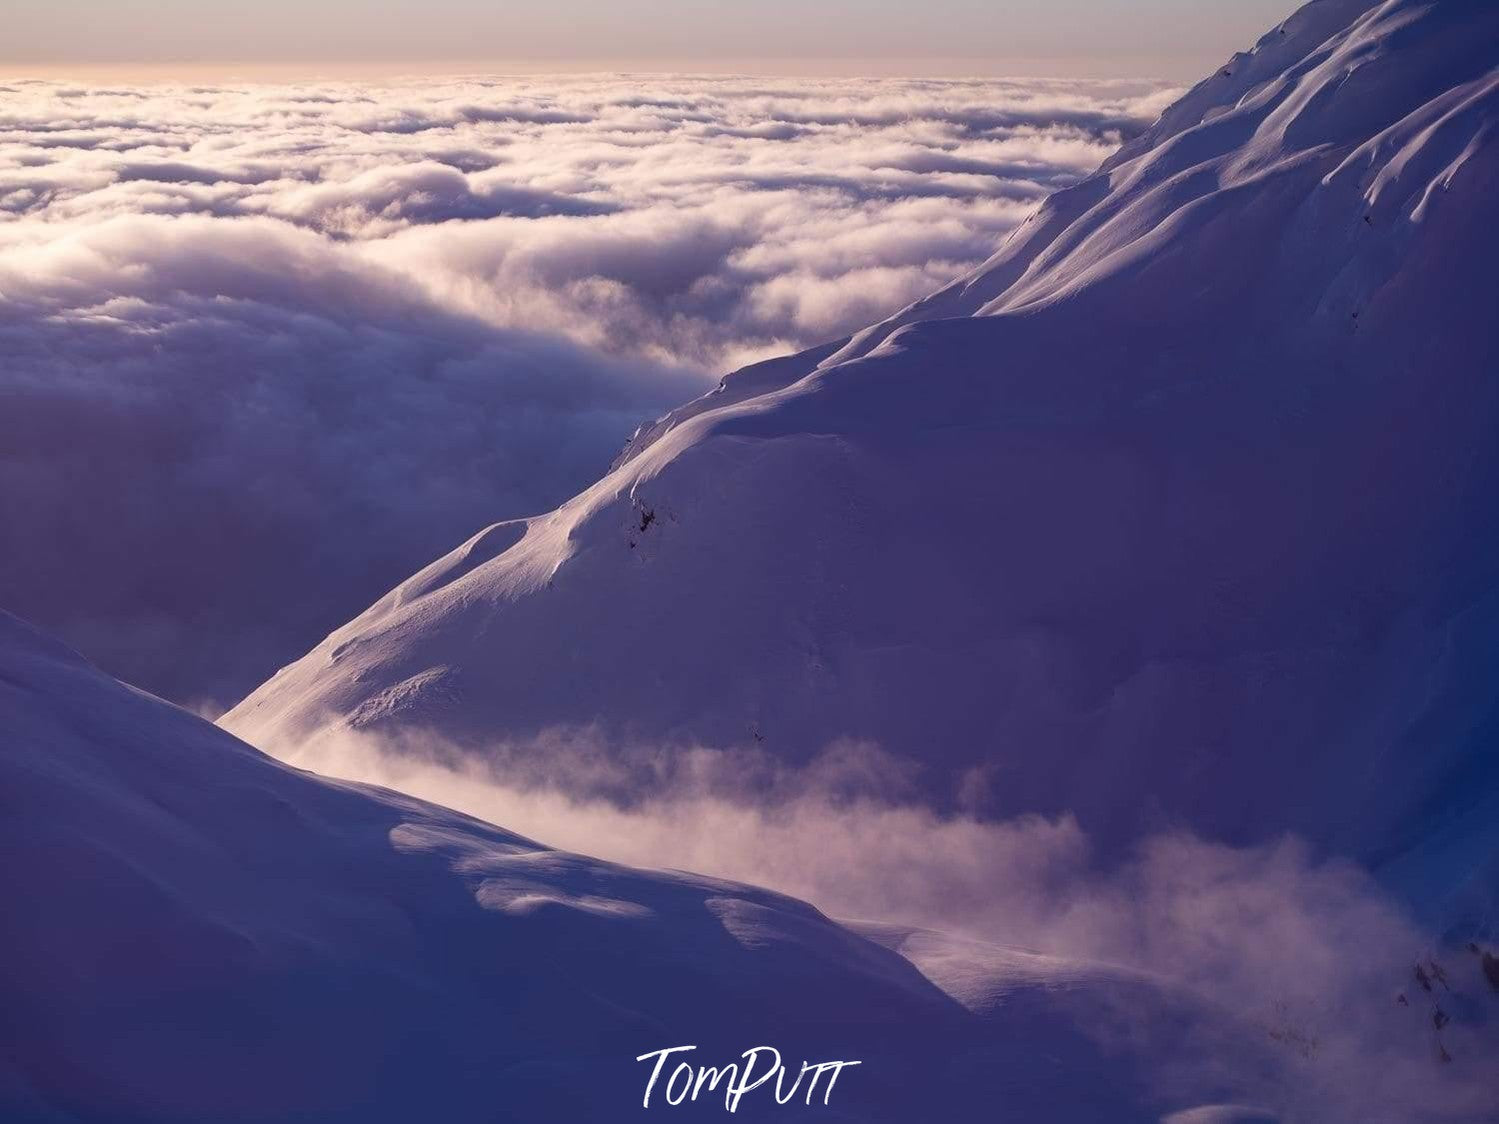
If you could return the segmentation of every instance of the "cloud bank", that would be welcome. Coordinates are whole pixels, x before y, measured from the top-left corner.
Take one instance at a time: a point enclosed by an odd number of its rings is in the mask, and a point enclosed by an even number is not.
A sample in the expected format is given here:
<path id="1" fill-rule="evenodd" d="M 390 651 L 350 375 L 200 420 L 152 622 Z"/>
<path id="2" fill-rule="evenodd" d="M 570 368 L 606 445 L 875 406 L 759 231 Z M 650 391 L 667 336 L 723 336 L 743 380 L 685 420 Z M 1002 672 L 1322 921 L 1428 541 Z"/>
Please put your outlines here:
<path id="1" fill-rule="evenodd" d="M 614 77 L 444 80 L 436 83 L 82 87 L 55 82 L 9 82 L 0 109 L 0 407 L 0 602 L 63 635 L 113 674 L 207 710 L 226 705 L 424 563 L 487 522 L 546 510 L 597 476 L 634 427 L 697 393 L 727 368 L 852 332 L 976 264 L 1048 191 L 1075 180 L 1151 119 L 1171 93 L 1146 82 L 770 80 Z"/>

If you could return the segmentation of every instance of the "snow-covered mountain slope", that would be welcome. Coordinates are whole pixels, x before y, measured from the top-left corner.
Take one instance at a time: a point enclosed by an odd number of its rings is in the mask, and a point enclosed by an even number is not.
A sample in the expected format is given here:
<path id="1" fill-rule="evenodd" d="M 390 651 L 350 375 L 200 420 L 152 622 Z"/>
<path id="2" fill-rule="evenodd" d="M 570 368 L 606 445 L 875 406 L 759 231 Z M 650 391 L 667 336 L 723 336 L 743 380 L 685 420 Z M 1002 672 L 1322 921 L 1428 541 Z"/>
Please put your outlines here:
<path id="1" fill-rule="evenodd" d="M 338 729 L 423 730 L 477 755 L 555 726 L 589 726 L 608 743 L 748 744 L 795 763 L 848 736 L 920 763 L 929 796 L 985 793 L 990 814 L 1071 809 L 1107 850 L 1166 823 L 1238 843 L 1290 830 L 1375 866 L 1415 900 L 1435 904 L 1462 886 L 1495 887 L 1499 639 L 1499 264 L 1499 9 L 1488 0 L 1316 0 L 1193 90 L 1090 179 L 1057 194 L 978 272 L 847 342 L 747 370 L 637 437 L 610 475 L 550 515 L 491 527 L 425 569 L 258 690 L 222 720 L 230 730 L 279 753 Z"/>
<path id="2" fill-rule="evenodd" d="M 1038 972 L 1030 957 L 996 969 L 991 953 L 949 952 L 969 980 L 1001 981 L 1008 1000 L 998 1018 L 964 994 L 950 999 L 904 959 L 783 895 L 685 874 L 639 871 L 551 850 L 467 817 L 382 790 L 328 781 L 275 762 L 203 721 L 113 680 L 16 619 L 0 612 L 0 894 L 6 904 L 0 934 L 0 1119 L 10 1122 L 569 1121 L 634 1119 L 649 1075 L 638 1055 L 691 1042 L 714 1065 L 764 1043 L 806 1060 L 859 1059 L 818 1119 L 971 1119 L 980 1105 L 1025 1119 L 1150 1121 L 1222 1087 L 1222 1061 L 1191 1044 L 1232 1042 L 1251 1078 L 1259 1062 L 1231 1021 L 1129 972 L 1055 962 Z M 749 1092 L 738 1117 L 803 1120 L 797 1109 Z M 695 1119 L 723 1112 L 722 1090 L 698 1104 Z M 1107 1028 L 1090 1017 L 1114 1009 Z M 1190 1056 L 1190 1081 L 1174 1071 Z"/>

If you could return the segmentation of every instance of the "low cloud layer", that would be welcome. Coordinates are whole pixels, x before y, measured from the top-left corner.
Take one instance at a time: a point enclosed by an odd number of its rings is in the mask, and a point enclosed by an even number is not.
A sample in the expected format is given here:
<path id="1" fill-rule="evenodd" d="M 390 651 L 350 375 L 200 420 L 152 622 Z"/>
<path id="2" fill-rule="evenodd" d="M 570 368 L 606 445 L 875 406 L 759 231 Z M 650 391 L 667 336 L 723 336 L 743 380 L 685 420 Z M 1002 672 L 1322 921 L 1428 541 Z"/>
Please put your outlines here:
<path id="1" fill-rule="evenodd" d="M 621 754 L 584 729 L 552 732 L 533 742 L 492 746 L 484 765 L 428 736 L 339 731 L 284 751 L 287 760 L 328 774 L 391 787 L 458 808 L 549 844 L 635 865 L 676 868 L 752 882 L 796 895 L 843 919 L 924 927 L 1085 961 L 1127 966 L 1196 994 L 1252 1027 L 1275 1064 L 1257 1077 L 1260 1101 L 1291 1120 L 1472 1120 L 1496 1107 L 1490 1062 L 1499 1034 L 1499 1003 L 1471 950 L 1443 946 L 1421 930 L 1369 876 L 1351 863 L 1316 856 L 1292 837 L 1236 849 L 1184 833 L 1157 834 L 1127 853 L 1101 853 L 1071 816 L 995 820 L 933 812 L 915 798 L 908 766 L 867 743 L 836 743 L 806 767 L 788 768 L 755 749 L 643 746 Z M 1246 1059 L 1222 1058 L 1239 1083 L 1246 1080 Z"/>
<path id="2" fill-rule="evenodd" d="M 0 603 L 60 633 L 113 673 L 175 699 L 213 709 L 228 704 L 409 573 L 487 522 L 548 509 L 597 475 L 636 425 L 700 391 L 727 368 L 854 331 L 974 265 L 1050 190 L 1075 180 L 1151 119 L 1169 94 L 1151 83 L 538 78 L 357 85 L 87 88 L 47 82 L 9 82 L 0 109 L 0 521 L 8 538 L 0 566 Z"/>

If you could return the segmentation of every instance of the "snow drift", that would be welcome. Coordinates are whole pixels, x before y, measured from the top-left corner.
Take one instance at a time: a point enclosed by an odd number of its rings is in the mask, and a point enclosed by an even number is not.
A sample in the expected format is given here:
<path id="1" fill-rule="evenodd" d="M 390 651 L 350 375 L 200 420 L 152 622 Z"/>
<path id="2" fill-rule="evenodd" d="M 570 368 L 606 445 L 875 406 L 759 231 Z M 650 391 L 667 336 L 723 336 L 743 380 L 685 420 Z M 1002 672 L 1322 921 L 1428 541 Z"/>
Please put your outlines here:
<path id="1" fill-rule="evenodd" d="M 755 746 L 794 764 L 843 738 L 867 739 L 916 766 L 929 800 L 978 802 L 992 815 L 1073 811 L 1106 853 L 1166 824 L 1238 845 L 1290 831 L 1371 866 L 1411 901 L 1468 925 L 1492 916 L 1499 792 L 1492 677 L 1499 664 L 1499 346 L 1494 195 L 1499 186 L 1499 11 L 1485 0 L 1316 0 L 1196 87 L 1089 179 L 1056 194 L 977 272 L 852 339 L 745 369 L 637 436 L 610 475 L 550 515 L 489 527 L 403 584 L 235 707 L 223 725 L 282 754 L 339 731 L 430 734 L 474 757 L 559 728 L 586 727 L 613 745 Z"/>

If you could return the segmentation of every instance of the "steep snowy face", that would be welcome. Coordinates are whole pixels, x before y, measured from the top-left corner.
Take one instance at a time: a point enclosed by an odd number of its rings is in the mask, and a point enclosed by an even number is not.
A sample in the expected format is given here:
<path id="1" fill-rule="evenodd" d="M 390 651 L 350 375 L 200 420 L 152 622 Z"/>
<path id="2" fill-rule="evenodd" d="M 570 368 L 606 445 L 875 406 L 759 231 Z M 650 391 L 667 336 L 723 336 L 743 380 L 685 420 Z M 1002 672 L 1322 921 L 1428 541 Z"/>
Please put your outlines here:
<path id="1" fill-rule="evenodd" d="M 112 680 L 14 618 L 0 612 L 0 895 L 0 999 L 7 1048 L 0 1056 L 0 1120 L 171 1124 L 178 1121 L 615 1121 L 661 1114 L 664 1084 L 644 1111 L 649 1052 L 693 1043 L 701 1064 L 727 1064 L 755 1045 L 774 1045 L 790 1064 L 858 1059 L 828 1103 L 857 1120 L 968 1119 L 993 1110 L 1025 1119 L 1149 1121 L 1229 1088 L 1247 1094 L 1266 1079 L 1261 1048 L 1228 1018 L 1132 972 L 943 942 L 937 935 L 875 934 L 893 949 L 916 941 L 934 979 L 957 979 L 950 999 L 902 956 L 833 923 L 809 906 L 771 892 L 675 872 L 643 872 L 554 851 L 478 821 L 389 792 L 323 780 L 277 763 L 201 720 Z M 744 1094 L 740 1119 L 802 1119 L 788 1076 L 778 1105 L 767 1087 Z M 696 1120 L 723 1112 L 723 1084 L 682 1110 Z M 1245 1080 L 1224 1080 L 1225 1055 Z"/>
<path id="2" fill-rule="evenodd" d="M 917 764 L 930 797 L 977 799 L 990 814 L 1071 809 L 1106 847 L 1166 823 L 1238 843 L 1290 829 L 1376 866 L 1414 897 L 1433 902 L 1461 884 L 1492 884 L 1499 791 L 1493 675 L 1499 668 L 1499 269 L 1499 71 L 1499 9 L 1486 0 L 1316 0 L 1202 83 L 1091 178 L 1056 195 L 978 272 L 847 342 L 747 369 L 638 436 L 611 475 L 552 514 L 488 528 L 414 577 L 237 706 L 223 724 L 277 753 L 344 729 L 431 734 L 476 756 L 556 726 L 589 726 L 608 744 L 753 745 L 786 761 L 805 761 L 837 738 L 866 738 Z"/>

